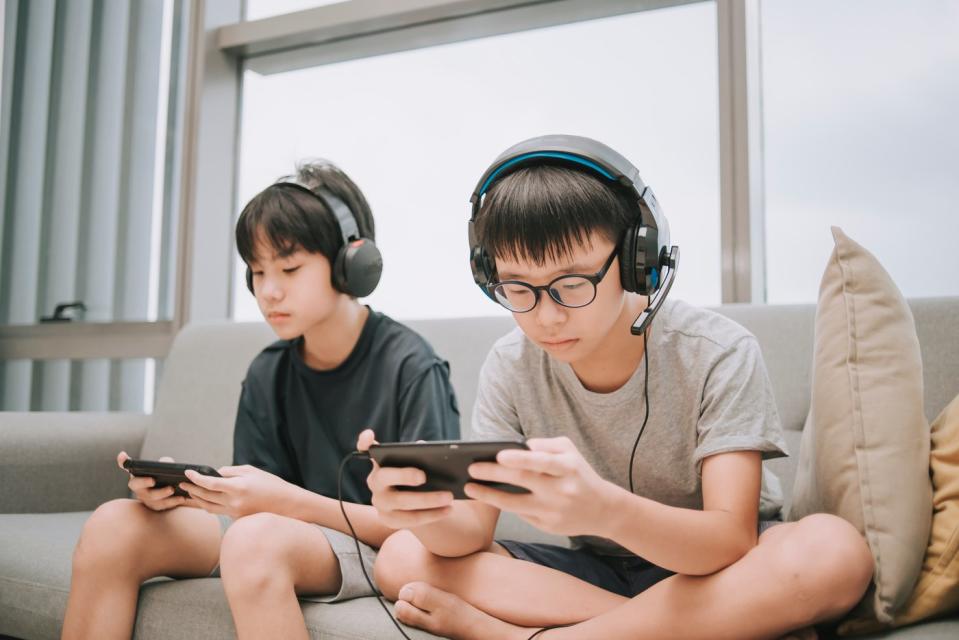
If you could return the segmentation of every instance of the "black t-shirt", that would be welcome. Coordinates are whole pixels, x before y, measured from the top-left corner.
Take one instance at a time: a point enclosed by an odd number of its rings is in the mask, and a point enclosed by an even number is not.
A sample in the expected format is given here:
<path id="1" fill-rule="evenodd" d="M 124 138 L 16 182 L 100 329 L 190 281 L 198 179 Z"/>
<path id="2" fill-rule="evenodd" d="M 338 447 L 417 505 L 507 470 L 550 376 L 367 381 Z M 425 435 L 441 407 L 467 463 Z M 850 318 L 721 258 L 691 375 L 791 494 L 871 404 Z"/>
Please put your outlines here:
<path id="1" fill-rule="evenodd" d="M 449 367 L 420 335 L 386 316 L 371 310 L 354 349 L 343 363 L 335 369 L 322 371 L 308 367 L 302 357 L 303 338 L 276 341 L 252 361 L 243 384 L 234 431 L 234 465 L 250 464 L 324 496 L 337 499 L 337 474 L 342 457 L 355 449 L 359 433 L 372 427 L 379 442 L 459 439 L 459 413 L 449 377 Z M 371 466 L 365 459 L 349 462 L 343 478 L 343 500 L 354 503 L 369 504 L 372 497 L 365 481 Z"/>

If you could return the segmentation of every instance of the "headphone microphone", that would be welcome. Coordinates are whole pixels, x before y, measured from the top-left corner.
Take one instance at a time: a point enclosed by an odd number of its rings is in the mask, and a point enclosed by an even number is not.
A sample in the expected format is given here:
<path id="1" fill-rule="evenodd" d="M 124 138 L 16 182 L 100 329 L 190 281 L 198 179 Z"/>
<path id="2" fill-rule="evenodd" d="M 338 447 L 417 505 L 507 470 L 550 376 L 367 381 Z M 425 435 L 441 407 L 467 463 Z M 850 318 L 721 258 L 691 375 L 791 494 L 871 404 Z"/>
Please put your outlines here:
<path id="1" fill-rule="evenodd" d="M 652 297 L 647 308 L 643 310 L 633 323 L 630 329 L 631 335 L 644 335 L 646 330 L 659 310 L 663 305 L 675 278 L 675 274 L 679 259 L 679 247 L 675 245 L 671 247 L 669 255 L 663 266 L 667 271 L 660 287 Z"/>

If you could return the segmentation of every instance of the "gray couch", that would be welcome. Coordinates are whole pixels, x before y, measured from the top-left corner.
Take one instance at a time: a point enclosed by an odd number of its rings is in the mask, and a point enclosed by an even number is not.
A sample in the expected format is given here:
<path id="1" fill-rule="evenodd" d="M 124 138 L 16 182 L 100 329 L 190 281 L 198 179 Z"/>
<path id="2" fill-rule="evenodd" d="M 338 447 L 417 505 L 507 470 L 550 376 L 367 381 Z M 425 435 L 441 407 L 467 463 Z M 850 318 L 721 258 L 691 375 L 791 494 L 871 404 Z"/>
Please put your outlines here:
<path id="1" fill-rule="evenodd" d="M 177 338 L 164 366 L 156 409 L 153 415 L 62 413 L 0 413 L 0 633 L 19 638 L 58 638 L 68 592 L 72 550 L 86 517 L 98 504 L 127 495 L 124 475 L 115 467 L 114 458 L 120 449 L 148 458 L 169 454 L 179 460 L 218 465 L 230 463 L 232 428 L 240 381 L 251 358 L 274 337 L 263 324 L 210 324 L 189 326 Z M 731 305 L 718 309 L 753 331 L 762 345 L 793 457 L 769 463 L 787 489 L 791 488 L 800 433 L 808 407 L 814 306 L 743 306 Z M 142 587 L 135 636 L 140 640 L 175 638 L 214 639 L 235 637 L 224 593 L 217 579 L 174 581 L 159 579 Z M 932 419 L 959 390 L 959 298 L 912 300 L 925 368 L 926 414 Z M 514 327 L 511 318 L 418 321 L 409 323 L 451 362 L 453 382 L 460 402 L 464 431 L 468 432 L 478 370 L 492 341 Z M 306 603 L 302 606 L 312 637 L 328 639 L 391 638 L 400 637 L 373 598 L 332 605 Z M 959 616 L 882 635 L 873 638 L 959 638 Z M 513 518 L 502 518 L 499 535 L 550 539 Z M 413 638 L 433 638 L 427 633 L 409 631 Z"/>

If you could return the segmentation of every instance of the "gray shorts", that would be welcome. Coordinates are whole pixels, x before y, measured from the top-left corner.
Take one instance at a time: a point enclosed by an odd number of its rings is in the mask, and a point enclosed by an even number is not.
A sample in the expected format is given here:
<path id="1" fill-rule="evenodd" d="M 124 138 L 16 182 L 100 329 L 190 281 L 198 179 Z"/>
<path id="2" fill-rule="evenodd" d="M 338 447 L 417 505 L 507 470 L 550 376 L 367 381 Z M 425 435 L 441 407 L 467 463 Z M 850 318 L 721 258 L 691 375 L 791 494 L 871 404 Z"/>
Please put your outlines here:
<path id="1" fill-rule="evenodd" d="M 360 555 L 357 554 L 356 542 L 353 537 L 336 530 L 315 524 L 325 535 L 339 564 L 342 578 L 340 590 L 335 595 L 298 595 L 299 600 L 323 603 L 337 602 L 375 594 L 363 574 L 361 562 L 370 580 L 374 581 L 373 568 L 377 550 L 359 541 Z M 222 535 L 225 533 L 234 520 L 228 516 L 218 515 Z M 219 565 L 211 573 L 211 577 L 220 577 Z"/>

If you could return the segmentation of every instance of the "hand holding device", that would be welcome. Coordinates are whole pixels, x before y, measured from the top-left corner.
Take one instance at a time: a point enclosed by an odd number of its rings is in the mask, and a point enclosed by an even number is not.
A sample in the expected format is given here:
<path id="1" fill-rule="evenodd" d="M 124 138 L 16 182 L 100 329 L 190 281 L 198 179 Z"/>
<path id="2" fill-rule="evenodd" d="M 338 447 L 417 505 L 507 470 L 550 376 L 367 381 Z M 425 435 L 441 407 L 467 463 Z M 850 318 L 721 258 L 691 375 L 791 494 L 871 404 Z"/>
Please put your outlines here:
<path id="1" fill-rule="evenodd" d="M 470 476 L 468 469 L 475 462 L 495 463 L 498 454 L 502 451 L 514 449 L 527 450 L 526 444 L 520 440 L 501 440 L 497 441 L 451 441 L 405 442 L 374 444 L 369 448 L 369 456 L 381 467 L 410 468 L 423 470 L 426 474 L 425 483 L 409 486 L 398 485 L 396 490 L 405 491 L 424 492 L 447 491 L 453 494 L 454 499 L 470 499 L 463 489 L 467 482 L 479 482 L 510 493 L 529 493 L 526 489 L 505 483 L 478 481 Z"/>
<path id="2" fill-rule="evenodd" d="M 465 486 L 466 495 L 505 511 L 513 512 L 543 531 L 561 535 L 601 535 L 597 525 L 609 519 L 607 507 L 615 491 L 625 491 L 600 477 L 567 437 L 527 439 L 528 451 L 503 451 L 497 457 L 497 463 L 481 462 L 470 465 L 469 475 L 485 483 L 471 482 Z M 487 486 L 489 482 L 507 483 L 528 489 L 527 494 L 512 494 Z"/>
<path id="3" fill-rule="evenodd" d="M 126 452 L 119 452 L 117 459 L 118 466 L 131 475 L 128 486 L 139 501 L 152 510 L 161 511 L 185 504 L 187 494 L 178 488 L 178 483 L 186 480 L 184 473 L 187 469 L 196 469 L 208 475 L 218 475 L 214 469 L 204 465 L 177 464 L 171 457 L 163 457 L 156 461 L 132 459 Z"/>
<path id="4" fill-rule="evenodd" d="M 377 444 L 372 430 L 366 430 L 360 435 L 357 447 L 360 452 L 368 452 L 373 462 L 373 468 L 366 481 L 372 493 L 372 501 L 385 525 L 398 529 L 422 526 L 442 519 L 451 514 L 454 497 L 467 497 L 461 488 L 470 479 L 465 469 L 476 459 L 494 460 L 497 451 L 505 447 L 525 447 L 521 443 L 513 442 L 490 446 L 490 443 L 466 443 L 452 442 L 430 443 Z"/>
<path id="5" fill-rule="evenodd" d="M 294 485 L 271 473 L 250 465 L 222 467 L 219 473 L 212 477 L 201 470 L 187 469 L 180 487 L 190 495 L 189 505 L 201 508 L 211 513 L 237 518 L 260 512 L 282 513 L 284 505 L 289 504 L 288 497 L 293 493 L 307 491 L 301 487 Z"/>

